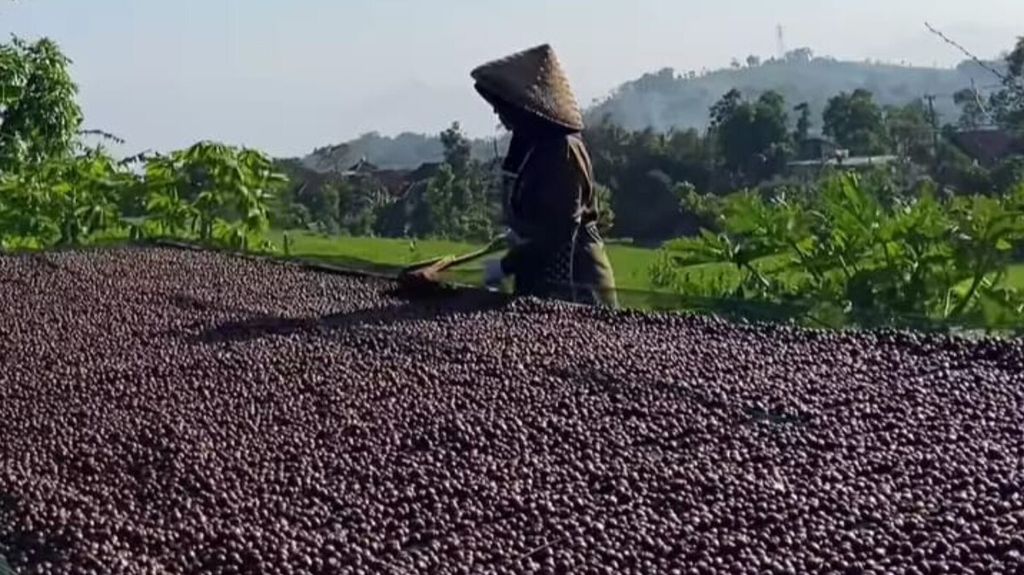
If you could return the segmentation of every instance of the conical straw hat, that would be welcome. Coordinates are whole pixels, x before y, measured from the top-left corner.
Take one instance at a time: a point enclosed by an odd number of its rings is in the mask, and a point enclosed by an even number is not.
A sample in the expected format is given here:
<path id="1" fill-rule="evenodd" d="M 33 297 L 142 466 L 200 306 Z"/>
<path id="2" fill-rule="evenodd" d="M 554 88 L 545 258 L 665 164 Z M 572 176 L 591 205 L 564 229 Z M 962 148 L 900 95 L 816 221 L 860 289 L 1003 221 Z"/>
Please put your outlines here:
<path id="1" fill-rule="evenodd" d="M 507 102 L 560 126 L 576 131 L 584 129 L 582 113 L 572 90 L 568 79 L 551 46 L 546 44 L 488 63 L 473 70 L 472 77 L 482 89 L 495 95 Z"/>

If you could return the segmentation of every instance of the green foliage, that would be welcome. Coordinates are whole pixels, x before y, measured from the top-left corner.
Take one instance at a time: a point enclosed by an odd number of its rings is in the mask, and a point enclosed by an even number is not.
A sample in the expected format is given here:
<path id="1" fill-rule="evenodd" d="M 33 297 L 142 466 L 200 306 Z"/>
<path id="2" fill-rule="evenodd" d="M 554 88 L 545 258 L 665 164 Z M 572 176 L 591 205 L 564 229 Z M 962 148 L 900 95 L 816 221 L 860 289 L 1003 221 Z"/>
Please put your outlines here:
<path id="1" fill-rule="evenodd" d="M 16 37 L 7 44 L 0 44 L 0 172 L 7 173 L 35 167 L 56 158 L 69 157 L 73 151 L 82 119 L 81 111 L 75 100 L 77 88 L 70 76 L 69 69 L 70 62 L 52 40 L 44 39 L 30 44 Z"/>
<path id="2" fill-rule="evenodd" d="M 881 107 L 877 105 L 871 92 L 863 89 L 858 89 L 850 93 L 842 93 L 830 99 L 823 115 L 824 133 L 855 155 L 872 155 L 881 154 L 886 151 L 886 136 Z"/>
<path id="3" fill-rule="evenodd" d="M 95 233 L 121 226 L 117 201 L 122 190 L 134 184 L 134 177 L 120 169 L 111 158 L 99 150 L 89 150 L 81 156 L 64 159 L 51 159 L 38 164 L 31 170 L 0 175 L 0 249 L 39 248 L 51 245 L 79 245 Z"/>
<path id="4" fill-rule="evenodd" d="M 452 166 L 443 163 L 438 174 L 430 181 L 423 199 L 427 216 L 420 220 L 428 228 L 418 235 L 459 240 L 483 241 L 490 237 L 494 229 L 489 209 L 485 185 L 478 175 L 474 173 L 465 174 L 460 177 Z"/>
<path id="5" fill-rule="evenodd" d="M 910 159 L 920 164 L 926 164 L 932 161 L 933 131 L 933 120 L 927 107 L 921 100 L 917 100 L 905 106 L 886 108 L 884 120 L 888 140 L 891 144 L 893 152 L 902 157 Z"/>
<path id="6" fill-rule="evenodd" d="M 382 207 L 378 211 L 379 228 L 386 228 L 395 235 L 407 235 L 469 241 L 486 241 L 493 233 L 500 215 L 500 203 L 494 192 L 494 184 L 482 165 L 471 158 L 467 139 L 456 122 L 441 135 L 445 148 L 444 155 L 447 161 L 440 166 L 436 174 L 423 185 L 415 186 L 403 200 Z M 394 234 L 397 228 L 401 229 L 402 234 Z"/>
<path id="7" fill-rule="evenodd" d="M 1012 194 L 1024 180 L 1024 156 L 1016 155 L 1007 158 L 996 165 L 990 172 L 992 188 L 993 192 L 1000 195 Z"/>
<path id="8" fill-rule="evenodd" d="M 683 131 L 657 135 L 652 131 L 628 132 L 613 124 L 605 122 L 591 127 L 584 135 L 591 152 L 595 173 L 600 184 L 607 187 L 611 195 L 609 206 L 615 214 L 613 234 L 622 237 L 631 237 L 639 240 L 663 238 L 695 231 L 695 227 L 681 211 L 674 189 L 677 182 L 691 182 L 702 189 L 711 187 L 714 154 L 706 140 L 695 131 Z"/>
<path id="9" fill-rule="evenodd" d="M 606 237 L 614 227 L 615 223 L 615 213 L 613 207 L 613 201 L 611 189 L 601 184 L 595 184 L 594 190 L 598 212 L 598 229 L 601 234 Z"/>
<path id="10" fill-rule="evenodd" d="M 974 129 L 995 124 L 1019 136 L 1024 136 L 1024 38 L 1022 38 L 1007 56 L 1005 63 L 1005 73 L 1000 74 L 1002 89 L 986 95 L 972 89 L 961 89 L 955 93 L 954 100 L 960 111 L 959 126 L 968 129 Z"/>
<path id="11" fill-rule="evenodd" d="M 275 170 L 268 156 L 253 150 L 239 149 L 211 142 L 200 142 L 187 149 L 156 157 L 146 163 L 144 181 L 149 193 L 147 207 L 151 217 L 165 234 L 178 235 L 186 231 L 204 242 L 218 241 L 235 248 L 247 248 L 249 237 L 265 232 L 269 225 L 267 207 L 275 186 L 285 181 L 284 176 Z"/>
<path id="12" fill-rule="evenodd" d="M 797 145 L 801 145 L 809 138 L 812 125 L 810 107 L 808 103 L 804 102 L 795 107 L 794 111 L 798 112 L 799 114 L 794 135 L 794 140 Z"/>
<path id="13" fill-rule="evenodd" d="M 1014 49 L 1007 57 L 1008 75 L 1004 82 L 1004 89 L 999 95 L 999 99 L 1002 106 L 1001 120 L 1005 126 L 1020 136 L 1024 136 L 1024 36 L 1018 40 Z"/>
<path id="14" fill-rule="evenodd" d="M 739 90 L 731 90 L 711 110 L 711 122 L 712 132 L 726 169 L 740 176 L 741 181 L 756 183 L 784 170 L 786 160 L 791 153 L 791 145 L 788 132 L 788 118 L 783 97 L 775 91 L 763 92 L 756 102 L 744 101 Z"/>
<path id="15" fill-rule="evenodd" d="M 381 192 L 375 188 L 370 181 L 346 181 L 341 183 L 338 189 L 338 222 L 343 231 L 352 235 L 372 235 L 376 221 L 377 210 L 381 202 L 380 198 Z"/>
<path id="16" fill-rule="evenodd" d="M 444 150 L 444 160 L 452 169 L 456 175 L 464 175 L 469 167 L 471 156 L 471 145 L 469 139 L 464 135 L 458 122 L 454 122 L 450 128 L 441 133 L 440 137 Z"/>
<path id="17" fill-rule="evenodd" d="M 427 188 L 424 206 L 428 214 L 424 221 L 433 228 L 426 235 L 440 237 L 453 237 L 459 232 L 458 217 L 456 205 L 456 189 L 457 183 L 454 168 L 448 164 L 444 164 L 437 176 L 432 179 Z"/>
<path id="18" fill-rule="evenodd" d="M 893 194 L 882 182 L 847 174 L 839 174 L 823 181 L 818 194 L 793 200 L 782 195 L 765 199 L 752 191 L 721 198 L 701 200 L 703 210 L 717 213 L 718 230 L 706 230 L 697 238 L 682 238 L 667 245 L 666 254 L 676 267 L 675 274 L 663 268 L 651 270 L 652 282 L 667 284 L 688 268 L 715 263 L 729 264 L 741 272 L 740 282 L 728 297 L 777 305 L 794 305 L 802 320 L 829 323 L 840 320 L 861 325 L 930 325 L 944 322 L 994 326 L 1008 319 L 1021 322 L 1019 296 L 1001 285 L 1015 248 L 1024 237 L 1024 188 L 1007 197 L 960 197 L 943 203 L 927 190 L 911 201 Z"/>
<path id="19" fill-rule="evenodd" d="M 244 249 L 267 228 L 267 189 L 280 179 L 269 167 L 269 160 L 260 153 L 203 143 L 186 150 L 148 159 L 140 177 L 99 149 L 86 150 L 77 156 L 51 158 L 21 172 L 0 174 L 0 249 L 43 248 L 55 245 L 80 245 L 101 234 L 127 228 L 132 239 L 141 239 L 146 236 L 196 237 L 201 240 Z M 123 216 L 124 197 L 145 196 L 142 221 L 128 222 Z"/>
<path id="20" fill-rule="evenodd" d="M 960 115 L 957 122 L 958 126 L 963 129 L 974 130 L 983 127 L 989 123 L 989 117 L 986 110 L 985 97 L 979 94 L 975 89 L 965 88 L 954 93 L 954 101 L 960 110 Z"/>

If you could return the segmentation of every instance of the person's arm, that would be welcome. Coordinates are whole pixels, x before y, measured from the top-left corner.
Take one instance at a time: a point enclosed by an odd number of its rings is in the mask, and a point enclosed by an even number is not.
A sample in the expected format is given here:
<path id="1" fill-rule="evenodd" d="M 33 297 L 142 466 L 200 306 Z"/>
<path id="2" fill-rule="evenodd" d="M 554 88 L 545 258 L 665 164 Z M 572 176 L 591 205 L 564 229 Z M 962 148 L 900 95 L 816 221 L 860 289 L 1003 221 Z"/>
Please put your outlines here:
<path id="1" fill-rule="evenodd" d="M 508 275 L 514 275 L 521 266 L 521 262 L 534 259 L 538 254 L 555 249 L 564 242 L 570 240 L 577 224 L 585 179 L 581 178 L 581 170 L 566 138 L 538 145 L 520 176 L 520 194 L 521 209 L 514 226 L 526 242 L 511 247 L 502 261 L 502 269 Z"/>

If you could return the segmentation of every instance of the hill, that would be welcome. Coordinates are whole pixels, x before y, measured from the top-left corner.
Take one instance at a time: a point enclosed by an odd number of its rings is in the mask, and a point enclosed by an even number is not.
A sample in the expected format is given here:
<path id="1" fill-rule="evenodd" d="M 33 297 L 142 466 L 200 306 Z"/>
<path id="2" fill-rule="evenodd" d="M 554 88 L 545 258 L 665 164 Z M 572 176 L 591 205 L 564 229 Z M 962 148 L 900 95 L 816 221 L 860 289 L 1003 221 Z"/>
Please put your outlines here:
<path id="1" fill-rule="evenodd" d="M 862 88 L 872 91 L 881 105 L 903 105 L 929 94 L 935 96 L 934 104 L 942 122 L 955 122 L 959 114 L 953 100 L 954 93 L 975 83 L 982 90 L 993 87 L 992 75 L 974 63 L 966 62 L 955 68 L 933 68 L 862 62 L 852 62 L 812 56 L 809 50 L 795 50 L 785 60 L 751 61 L 746 65 L 701 74 L 695 73 L 680 74 L 670 67 L 619 86 L 610 96 L 587 111 L 588 121 L 593 124 L 607 118 L 629 130 L 641 130 L 650 127 L 658 131 L 689 128 L 704 129 L 708 126 L 710 108 L 723 95 L 735 87 L 751 98 L 767 90 L 779 91 L 791 107 L 805 101 L 810 104 L 815 127 L 820 127 L 820 118 L 828 99 L 840 93 Z M 437 136 L 407 133 L 391 136 L 369 133 L 346 143 L 316 150 L 303 161 L 308 167 L 320 171 L 343 170 L 364 158 L 384 169 L 409 169 L 426 162 L 440 162 L 444 148 Z M 484 160 L 493 159 L 496 153 L 494 139 L 473 140 L 473 156 Z M 499 142 L 497 154 L 503 153 L 504 142 Z"/>
<path id="2" fill-rule="evenodd" d="M 439 136 L 409 133 L 403 133 L 396 136 L 384 136 L 373 131 L 353 140 L 337 145 L 317 149 L 303 160 L 304 165 L 310 169 L 318 171 L 344 171 L 364 158 L 382 169 L 413 169 L 424 163 L 441 162 L 444 150 Z M 504 142 L 499 142 L 497 152 L 494 139 L 476 139 L 471 141 L 473 157 L 486 161 L 504 153 Z"/>
<path id="3" fill-rule="evenodd" d="M 620 86 L 608 99 L 589 110 L 587 116 L 592 123 L 606 117 L 627 129 L 640 130 L 650 127 L 658 131 L 692 128 L 702 129 L 707 127 L 709 119 L 708 111 L 722 95 L 735 87 L 748 97 L 755 97 L 766 90 L 774 90 L 782 94 L 792 107 L 804 101 L 810 105 L 813 118 L 819 119 L 829 99 L 837 94 L 863 88 L 871 91 L 881 105 L 903 105 L 927 95 L 935 95 L 935 106 L 942 122 L 954 122 L 959 114 L 952 97 L 955 92 L 971 86 L 972 78 L 979 88 L 992 88 L 994 78 L 976 64 L 967 62 L 955 68 L 932 68 L 861 62 L 838 61 L 830 58 L 812 58 L 809 52 L 799 51 L 785 60 L 772 60 L 762 63 L 754 59 L 748 65 L 714 71 L 701 75 L 694 73 L 680 74 L 669 67 Z"/>

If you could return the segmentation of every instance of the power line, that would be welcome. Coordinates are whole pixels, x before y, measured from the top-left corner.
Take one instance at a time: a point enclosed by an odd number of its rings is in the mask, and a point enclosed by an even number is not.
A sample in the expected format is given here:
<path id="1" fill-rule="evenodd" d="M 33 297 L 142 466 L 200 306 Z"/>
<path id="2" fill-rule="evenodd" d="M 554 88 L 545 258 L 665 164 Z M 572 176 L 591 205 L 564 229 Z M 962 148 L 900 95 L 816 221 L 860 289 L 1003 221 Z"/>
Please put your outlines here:
<path id="1" fill-rule="evenodd" d="M 989 72 L 999 79 L 1000 79 L 1003 85 L 1019 93 L 1024 93 L 1024 89 L 1014 82 L 1007 76 L 979 58 L 962 45 L 947 36 L 926 22 L 925 23 L 926 28 L 947 43 L 960 51 L 982 68 Z"/>

